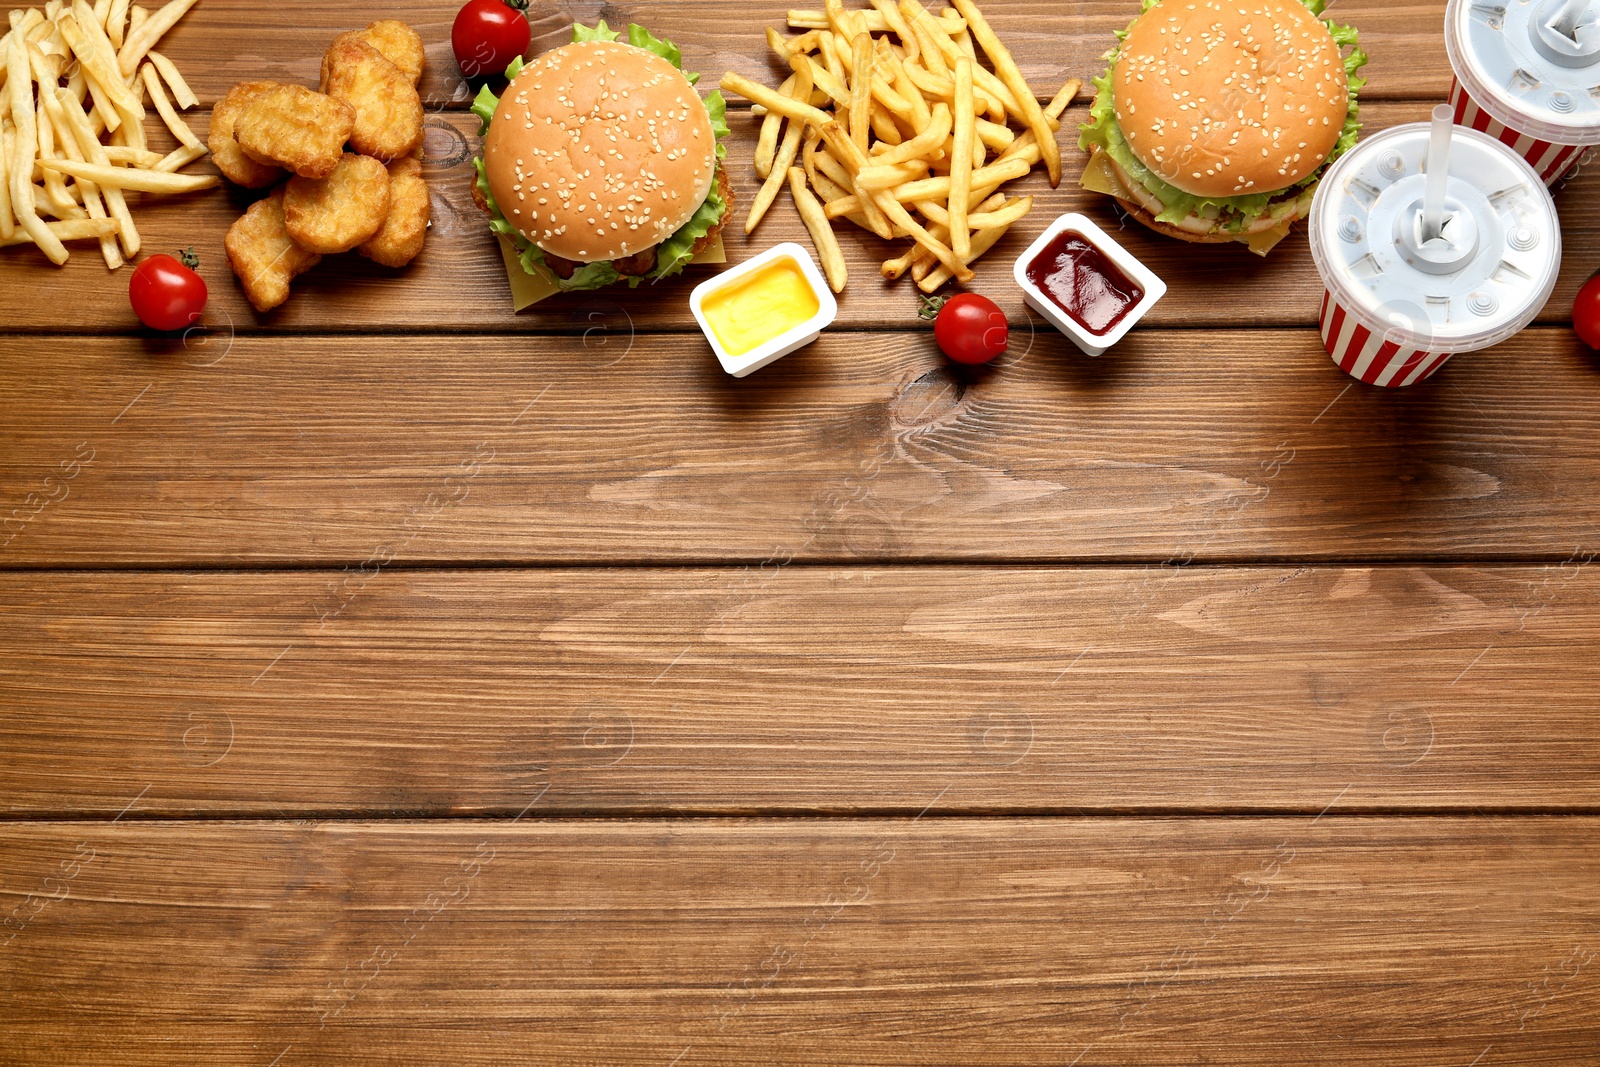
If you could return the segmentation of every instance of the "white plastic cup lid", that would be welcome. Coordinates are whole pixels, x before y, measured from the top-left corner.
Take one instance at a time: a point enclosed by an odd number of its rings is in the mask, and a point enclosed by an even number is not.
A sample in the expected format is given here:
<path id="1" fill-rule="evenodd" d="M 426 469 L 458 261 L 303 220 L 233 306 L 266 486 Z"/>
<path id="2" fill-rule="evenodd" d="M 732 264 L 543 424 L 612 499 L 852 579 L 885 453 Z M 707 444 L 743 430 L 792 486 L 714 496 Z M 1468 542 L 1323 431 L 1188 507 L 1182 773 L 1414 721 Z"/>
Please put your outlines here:
<path id="1" fill-rule="evenodd" d="M 1444 238 L 1426 244 L 1419 240 L 1430 125 L 1415 123 L 1392 128 L 1365 140 L 1335 162 L 1318 186 L 1309 220 L 1310 247 L 1324 283 L 1339 303 L 1360 313 L 1391 342 L 1425 351 L 1463 353 L 1500 343 L 1525 327 L 1550 298 L 1561 263 L 1561 236 L 1554 203 L 1543 181 L 1525 160 L 1494 138 L 1463 126 L 1452 129 Z"/>
<path id="2" fill-rule="evenodd" d="M 1600 144 L 1600 0 L 1590 0 L 1571 27 L 1561 25 L 1568 0 L 1449 0 L 1446 16 L 1446 45 L 1455 74 L 1465 90 L 1483 111 L 1510 129 L 1550 143 L 1570 145 Z"/>

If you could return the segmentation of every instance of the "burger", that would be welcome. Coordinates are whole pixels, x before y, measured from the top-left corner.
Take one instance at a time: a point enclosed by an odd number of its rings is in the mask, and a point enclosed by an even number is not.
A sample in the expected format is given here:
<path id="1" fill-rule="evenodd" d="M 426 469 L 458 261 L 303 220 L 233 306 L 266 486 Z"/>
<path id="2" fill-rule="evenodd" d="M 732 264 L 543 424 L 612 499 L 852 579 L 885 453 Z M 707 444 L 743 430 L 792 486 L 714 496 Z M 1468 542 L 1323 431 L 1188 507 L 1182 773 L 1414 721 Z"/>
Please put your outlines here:
<path id="1" fill-rule="evenodd" d="M 1086 188 L 1115 197 L 1131 216 L 1158 232 L 1191 242 L 1243 242 L 1263 256 L 1288 233 L 1290 224 L 1308 214 L 1315 188 L 1326 167 L 1354 144 L 1359 133 L 1357 91 L 1365 82 L 1355 74 L 1367 61 L 1353 28 L 1319 20 L 1326 0 L 1145 0 L 1143 10 L 1106 56 L 1110 67 L 1098 78 L 1089 121 L 1080 127 L 1080 146 L 1091 153 L 1081 182 Z"/>
<path id="2" fill-rule="evenodd" d="M 552 278 L 562 291 L 593 290 L 624 281 L 632 286 L 673 276 L 716 240 L 731 211 L 731 187 L 722 166 L 728 129 L 720 91 L 703 100 L 693 87 L 699 76 L 682 72 L 680 50 L 637 25 L 630 26 L 626 43 L 602 21 L 595 29 L 576 24 L 572 42 L 524 64 L 519 57 L 505 72 L 509 83 L 498 98 L 486 85 L 471 108 L 482 121 L 483 152 L 476 160 L 475 203 L 489 216 L 491 229 L 514 242 L 523 271 Z"/>

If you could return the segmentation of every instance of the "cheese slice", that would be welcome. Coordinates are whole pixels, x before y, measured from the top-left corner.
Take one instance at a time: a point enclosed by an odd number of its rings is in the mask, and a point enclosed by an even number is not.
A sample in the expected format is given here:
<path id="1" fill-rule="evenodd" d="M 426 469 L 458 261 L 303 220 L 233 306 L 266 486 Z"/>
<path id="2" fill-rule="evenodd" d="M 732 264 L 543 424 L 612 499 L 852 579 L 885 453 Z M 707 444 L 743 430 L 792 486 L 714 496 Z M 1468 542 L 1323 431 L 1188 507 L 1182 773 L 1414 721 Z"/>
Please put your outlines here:
<path id="1" fill-rule="evenodd" d="M 530 274 L 522 268 L 515 245 L 508 236 L 498 235 L 499 242 L 510 286 L 514 311 L 519 312 L 560 292 L 556 279 L 542 265 L 538 274 Z M 709 248 L 693 258 L 690 265 L 713 265 L 724 264 L 728 261 L 720 235 Z"/>

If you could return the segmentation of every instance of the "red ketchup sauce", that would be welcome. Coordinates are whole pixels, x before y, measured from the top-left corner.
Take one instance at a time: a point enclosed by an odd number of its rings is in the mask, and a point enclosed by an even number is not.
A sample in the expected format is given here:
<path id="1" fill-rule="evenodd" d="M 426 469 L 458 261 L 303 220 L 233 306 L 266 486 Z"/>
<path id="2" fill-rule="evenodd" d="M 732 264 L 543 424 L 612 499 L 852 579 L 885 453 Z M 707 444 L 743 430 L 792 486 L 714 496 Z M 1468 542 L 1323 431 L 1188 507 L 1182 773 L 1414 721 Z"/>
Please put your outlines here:
<path id="1" fill-rule="evenodd" d="M 1143 298 L 1145 292 L 1121 270 L 1101 250 L 1082 235 L 1068 230 L 1059 234 L 1027 265 L 1026 273 L 1029 280 L 1091 334 L 1102 335 L 1114 328 Z"/>

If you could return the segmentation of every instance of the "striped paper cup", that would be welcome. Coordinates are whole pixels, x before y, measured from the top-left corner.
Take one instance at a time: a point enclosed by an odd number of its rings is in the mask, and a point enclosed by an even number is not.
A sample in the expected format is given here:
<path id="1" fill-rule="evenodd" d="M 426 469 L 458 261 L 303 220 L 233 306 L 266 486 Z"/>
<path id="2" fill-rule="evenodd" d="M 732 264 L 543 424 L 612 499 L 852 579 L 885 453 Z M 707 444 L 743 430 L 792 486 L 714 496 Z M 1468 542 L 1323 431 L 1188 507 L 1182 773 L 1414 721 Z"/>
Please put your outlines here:
<path id="1" fill-rule="evenodd" d="M 1457 78 L 1453 82 L 1450 97 L 1456 123 L 1483 132 L 1507 145 L 1530 163 L 1547 185 L 1556 183 L 1594 146 L 1560 144 L 1547 141 L 1513 130 L 1495 119 L 1476 103 Z"/>
<path id="2" fill-rule="evenodd" d="M 1561 234 L 1550 190 L 1526 160 L 1495 137 L 1449 123 L 1450 109 L 1440 104 L 1435 117 L 1451 135 L 1445 184 L 1444 219 L 1439 231 L 1424 241 L 1422 217 L 1428 181 L 1425 164 L 1431 141 L 1431 123 L 1415 123 L 1389 128 L 1362 141 L 1333 163 L 1320 182 L 1309 215 L 1309 243 L 1325 290 L 1318 321 L 1325 348 L 1340 368 L 1362 382 L 1383 387 L 1408 387 L 1436 373 L 1452 356 L 1482 350 L 1510 338 L 1528 324 L 1551 295 L 1561 262 Z"/>
<path id="3" fill-rule="evenodd" d="M 1367 384 L 1390 387 L 1408 386 L 1428 378 L 1450 358 L 1450 353 L 1429 351 L 1390 339 L 1397 325 L 1394 321 L 1376 322 L 1341 303 L 1330 290 L 1325 289 L 1320 314 L 1321 337 L 1328 352 L 1340 369 Z M 1417 321 L 1410 315 L 1400 315 L 1410 326 Z"/>
<path id="4" fill-rule="evenodd" d="M 1577 163 L 1587 149 L 1600 143 L 1600 4 L 1583 4 L 1575 12 L 1566 0 L 1494 0 L 1447 0 L 1444 24 L 1445 44 L 1454 75 L 1450 101 L 1456 123 L 1495 138 L 1525 159 L 1547 185 L 1555 183 Z"/>

